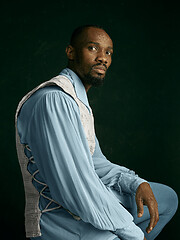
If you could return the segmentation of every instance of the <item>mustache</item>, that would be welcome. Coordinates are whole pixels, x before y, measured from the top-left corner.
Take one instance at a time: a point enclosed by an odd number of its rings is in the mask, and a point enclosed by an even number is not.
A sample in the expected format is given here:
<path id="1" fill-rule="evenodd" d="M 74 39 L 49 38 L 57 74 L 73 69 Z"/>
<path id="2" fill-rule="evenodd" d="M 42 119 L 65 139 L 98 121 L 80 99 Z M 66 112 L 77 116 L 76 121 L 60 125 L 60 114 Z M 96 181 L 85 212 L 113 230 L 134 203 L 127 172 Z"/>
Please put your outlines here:
<path id="1" fill-rule="evenodd" d="M 91 68 L 98 66 L 102 66 L 105 67 L 106 71 L 107 70 L 107 66 L 105 64 L 97 63 L 98 64 L 94 64 Z"/>

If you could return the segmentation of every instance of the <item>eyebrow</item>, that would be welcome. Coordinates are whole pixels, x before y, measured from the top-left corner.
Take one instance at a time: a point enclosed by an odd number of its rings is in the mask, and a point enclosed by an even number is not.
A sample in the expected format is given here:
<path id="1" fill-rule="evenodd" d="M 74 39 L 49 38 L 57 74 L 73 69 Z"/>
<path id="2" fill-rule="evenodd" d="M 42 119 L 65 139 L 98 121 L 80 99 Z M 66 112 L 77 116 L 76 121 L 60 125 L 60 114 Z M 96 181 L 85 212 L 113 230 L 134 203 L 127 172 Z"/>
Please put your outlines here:
<path id="1" fill-rule="evenodd" d="M 100 44 L 97 42 L 90 41 L 86 44 L 91 44 L 89 43 L 93 44 L 98 45 Z M 109 46 L 107 47 L 113 50 L 113 47 Z"/>

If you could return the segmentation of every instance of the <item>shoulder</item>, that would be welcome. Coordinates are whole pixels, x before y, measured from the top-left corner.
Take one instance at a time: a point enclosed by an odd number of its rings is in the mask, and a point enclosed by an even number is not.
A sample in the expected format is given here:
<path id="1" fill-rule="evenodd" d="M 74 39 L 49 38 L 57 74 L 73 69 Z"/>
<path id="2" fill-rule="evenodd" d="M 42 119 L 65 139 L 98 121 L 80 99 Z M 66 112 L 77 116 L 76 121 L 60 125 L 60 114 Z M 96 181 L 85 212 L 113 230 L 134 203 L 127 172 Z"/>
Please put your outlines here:
<path id="1" fill-rule="evenodd" d="M 25 104 L 32 105 L 34 106 L 44 102 L 45 100 L 47 104 L 48 103 L 51 103 L 53 99 L 55 102 L 60 101 L 60 102 L 65 101 L 70 104 L 77 106 L 77 104 L 73 97 L 68 94 L 67 93 L 63 91 L 63 89 L 58 86 L 46 86 L 36 91 L 25 103 Z"/>
<path id="2" fill-rule="evenodd" d="M 73 97 L 65 92 L 64 93 L 63 89 L 58 86 L 48 86 L 44 87 L 35 92 L 30 98 L 29 101 L 33 101 L 34 98 L 36 103 L 37 102 L 38 102 L 42 100 L 43 99 L 48 99 L 46 100 L 53 98 L 54 98 L 58 100 L 65 99 L 73 104 L 74 104 L 78 105 L 77 104 Z"/>
<path id="3" fill-rule="evenodd" d="M 52 108 L 56 108 L 54 109 L 60 108 L 65 110 L 66 108 L 69 109 L 69 108 L 72 110 L 78 111 L 79 108 L 77 103 L 72 96 L 63 91 L 64 90 L 57 86 L 49 86 L 38 90 L 32 97 L 32 101 L 34 96 L 36 104 L 35 102 L 36 107 L 42 106 L 46 108 L 46 107 L 50 106 Z"/>
<path id="4" fill-rule="evenodd" d="M 32 117 L 31 116 L 35 109 L 37 111 L 35 112 L 44 110 L 44 111 L 52 109 L 53 111 L 63 109 L 64 112 L 68 111 L 70 108 L 70 110 L 79 114 L 79 108 L 76 102 L 73 98 L 73 97 L 63 91 L 63 89 L 57 86 L 46 86 L 36 91 L 23 105 L 21 109 L 20 114 L 22 116 L 26 116 L 26 118 Z"/>

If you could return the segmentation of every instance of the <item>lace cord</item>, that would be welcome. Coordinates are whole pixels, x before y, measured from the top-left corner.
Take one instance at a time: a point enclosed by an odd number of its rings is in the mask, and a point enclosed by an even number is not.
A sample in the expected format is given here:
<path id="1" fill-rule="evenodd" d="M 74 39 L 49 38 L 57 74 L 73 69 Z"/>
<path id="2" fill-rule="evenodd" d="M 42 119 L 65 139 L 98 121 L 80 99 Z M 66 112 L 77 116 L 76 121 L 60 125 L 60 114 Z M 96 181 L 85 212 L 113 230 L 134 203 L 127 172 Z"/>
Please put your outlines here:
<path id="1" fill-rule="evenodd" d="M 57 202 L 51 198 L 47 196 L 42 192 L 44 192 L 47 187 L 48 189 L 48 185 L 43 182 L 39 180 L 35 177 L 39 172 L 38 168 L 32 175 L 32 180 L 36 181 L 39 184 L 43 186 L 43 187 L 39 193 L 40 195 L 41 196 L 48 200 L 49 200 L 49 201 L 46 206 L 42 211 L 41 209 L 41 213 L 47 212 L 58 209 L 62 207 L 62 208 L 64 207 Z M 74 219 L 78 220 L 82 219 L 78 216 L 77 216 L 71 212 L 69 210 L 64 208 L 66 211 L 72 215 Z M 33 156 L 32 156 L 28 158 L 29 162 L 33 163 L 34 165 L 35 163 Z M 53 203 L 57 204 L 57 206 L 55 207 L 49 208 L 49 206 Z M 25 145 L 25 148 L 29 151 L 31 152 L 31 150 L 29 146 L 27 145 Z"/>

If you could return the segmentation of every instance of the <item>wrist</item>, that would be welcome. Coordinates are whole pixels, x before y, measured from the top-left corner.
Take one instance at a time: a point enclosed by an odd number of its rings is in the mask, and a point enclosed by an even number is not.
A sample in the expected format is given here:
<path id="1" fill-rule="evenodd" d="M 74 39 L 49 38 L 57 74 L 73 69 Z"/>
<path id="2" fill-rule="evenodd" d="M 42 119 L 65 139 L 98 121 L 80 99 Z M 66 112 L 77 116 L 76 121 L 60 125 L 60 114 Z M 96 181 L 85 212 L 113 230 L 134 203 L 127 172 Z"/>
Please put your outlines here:
<path id="1" fill-rule="evenodd" d="M 143 179 L 138 177 L 132 184 L 131 187 L 132 192 L 135 194 L 136 194 L 138 188 L 143 185 L 146 184 L 150 184 L 145 180 Z"/>

